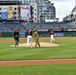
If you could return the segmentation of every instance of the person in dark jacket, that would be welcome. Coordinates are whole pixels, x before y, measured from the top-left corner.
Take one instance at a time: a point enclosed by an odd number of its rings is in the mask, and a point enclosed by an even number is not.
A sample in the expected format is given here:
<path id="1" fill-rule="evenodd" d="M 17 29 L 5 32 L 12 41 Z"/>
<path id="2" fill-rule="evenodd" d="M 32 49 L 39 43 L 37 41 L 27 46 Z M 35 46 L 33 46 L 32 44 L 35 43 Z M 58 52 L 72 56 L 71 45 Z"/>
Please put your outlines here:
<path id="1" fill-rule="evenodd" d="M 15 43 L 15 47 L 18 46 L 19 40 L 20 35 L 18 29 L 16 29 L 14 33 L 14 37 Z"/>

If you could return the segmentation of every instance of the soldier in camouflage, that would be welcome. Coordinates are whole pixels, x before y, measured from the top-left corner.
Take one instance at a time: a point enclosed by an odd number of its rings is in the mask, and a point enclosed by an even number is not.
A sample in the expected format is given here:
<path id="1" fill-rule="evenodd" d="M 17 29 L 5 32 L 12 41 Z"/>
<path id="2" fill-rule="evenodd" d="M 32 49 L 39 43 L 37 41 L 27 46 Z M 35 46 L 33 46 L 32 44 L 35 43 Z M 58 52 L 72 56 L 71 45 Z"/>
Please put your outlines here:
<path id="1" fill-rule="evenodd" d="M 36 30 L 37 29 L 34 29 L 33 38 L 34 36 L 35 43 L 35 47 L 37 47 L 37 44 L 40 48 L 39 38 L 38 33 Z"/>

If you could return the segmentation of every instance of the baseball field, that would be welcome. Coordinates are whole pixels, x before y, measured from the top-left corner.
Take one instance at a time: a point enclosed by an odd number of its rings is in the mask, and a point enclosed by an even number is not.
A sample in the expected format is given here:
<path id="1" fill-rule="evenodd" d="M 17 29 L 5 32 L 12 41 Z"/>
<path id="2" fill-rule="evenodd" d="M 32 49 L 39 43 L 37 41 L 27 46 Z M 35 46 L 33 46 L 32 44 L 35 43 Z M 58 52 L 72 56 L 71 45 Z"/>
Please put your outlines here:
<path id="1" fill-rule="evenodd" d="M 55 37 L 55 39 L 56 41 L 52 43 L 50 43 L 51 45 L 49 46 L 47 46 L 46 43 L 49 43 L 50 40 L 50 38 L 48 37 L 40 37 L 40 43 L 44 43 L 45 45 L 45 46 L 40 47 L 42 48 L 26 48 L 26 38 L 20 38 L 20 43 L 19 43 L 20 45 L 23 44 L 25 45 L 21 47 L 22 46 L 17 47 L 11 46 L 15 43 L 13 38 L 0 38 L 0 74 L 3 75 L 76 75 L 76 37 Z M 50 46 L 53 44 L 59 45 L 57 46 Z M 38 60 L 43 62 L 41 63 L 36 62 L 39 61 Z M 33 60 L 34 62 L 35 60 L 36 60 L 35 66 L 34 64 Z M 56 61 L 58 60 L 62 60 L 60 62 Z M 12 63 L 7 63 L 7 62 L 11 62 Z M 14 63 L 12 62 L 13 60 L 14 62 Z M 19 62 L 22 61 L 21 63 Z M 28 61 L 30 62 L 25 62 Z M 23 63 L 24 60 L 24 64 Z M 23 65 L 21 65 L 22 63 Z M 47 63 L 48 62 L 50 63 Z M 26 64 L 28 65 L 25 65 Z"/>

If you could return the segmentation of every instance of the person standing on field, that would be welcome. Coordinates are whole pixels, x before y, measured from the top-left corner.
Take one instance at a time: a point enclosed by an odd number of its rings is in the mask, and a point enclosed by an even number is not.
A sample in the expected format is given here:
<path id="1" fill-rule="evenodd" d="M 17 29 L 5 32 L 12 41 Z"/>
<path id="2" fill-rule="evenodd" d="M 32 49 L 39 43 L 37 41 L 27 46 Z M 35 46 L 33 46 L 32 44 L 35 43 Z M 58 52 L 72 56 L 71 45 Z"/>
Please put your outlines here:
<path id="1" fill-rule="evenodd" d="M 20 34 L 17 28 L 14 33 L 14 37 L 15 43 L 15 47 L 18 46 Z"/>
<path id="2" fill-rule="evenodd" d="M 35 43 L 35 47 L 37 47 L 37 44 L 40 48 L 39 38 L 38 33 L 36 29 L 34 29 L 33 38 L 34 36 Z"/>
<path id="3" fill-rule="evenodd" d="M 27 38 L 27 47 L 29 47 L 29 45 L 32 49 L 32 39 L 33 31 L 32 27 L 29 31 L 28 29 Z"/>
<path id="4" fill-rule="evenodd" d="M 52 31 L 50 31 L 50 41 L 52 44 L 52 41 L 55 41 L 54 36 L 54 32 Z"/>

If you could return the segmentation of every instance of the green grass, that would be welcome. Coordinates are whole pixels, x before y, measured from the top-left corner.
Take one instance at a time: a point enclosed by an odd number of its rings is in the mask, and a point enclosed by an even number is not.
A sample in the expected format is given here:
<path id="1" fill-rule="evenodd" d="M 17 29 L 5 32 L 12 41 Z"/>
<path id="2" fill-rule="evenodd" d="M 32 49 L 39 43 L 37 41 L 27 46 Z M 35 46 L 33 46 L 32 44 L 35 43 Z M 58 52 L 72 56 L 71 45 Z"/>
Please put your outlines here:
<path id="1" fill-rule="evenodd" d="M 18 47 L 11 47 L 9 46 L 14 44 L 14 42 L 13 38 L 0 38 L 0 40 L 8 40 L 6 41 L 11 40 L 13 40 L 13 42 L 0 42 L 0 60 L 28 60 L 43 59 L 53 59 L 57 58 L 57 59 L 61 58 L 65 59 L 63 58 L 76 58 L 76 37 L 55 37 L 56 41 L 57 42 L 53 42 L 60 45 L 61 46 L 56 47 L 46 47 L 36 48 L 32 48 L 20 47 L 22 48 Z M 49 37 L 44 37 L 46 38 L 40 38 L 40 42 L 41 41 L 49 42 Z M 21 43 L 26 42 L 26 38 L 20 38 L 20 41 L 23 41 L 19 43 Z"/>
<path id="2" fill-rule="evenodd" d="M 32 60 L 39 59 L 53 59 L 57 58 L 57 59 L 61 58 L 65 59 L 63 58 L 76 58 L 76 37 L 55 37 L 56 41 L 57 42 L 53 42 L 60 45 L 61 46 L 56 47 L 50 47 L 46 48 L 48 47 L 43 48 L 45 47 L 39 48 L 27 48 L 25 47 L 21 48 L 11 47 L 9 46 L 14 44 L 14 42 L 13 38 L 0 38 L 0 41 L 2 41 L 2 40 L 5 42 L 0 42 L 0 56 L 0 60 L 30 60 L 34 59 Z M 57 64 L 53 64 L 51 65 L 41 65 L 25 66 L 12 66 L 0 67 L 0 75 L 76 75 L 76 64 L 64 64 L 60 65 L 60 64 L 55 65 Z M 49 42 L 49 37 L 44 37 L 46 38 L 40 38 L 40 41 Z M 20 43 L 26 42 L 26 38 L 20 38 Z M 13 40 L 13 42 L 6 42 L 5 40 L 8 40 L 6 41 L 11 40 L 9 41 Z"/>
<path id="3" fill-rule="evenodd" d="M 71 64 L 69 65 L 40 65 L 36 66 L 38 65 L 34 66 L 18 66 L 4 67 L 0 67 L 0 74 L 3 75 L 76 75 L 76 65 L 75 64 Z"/>

